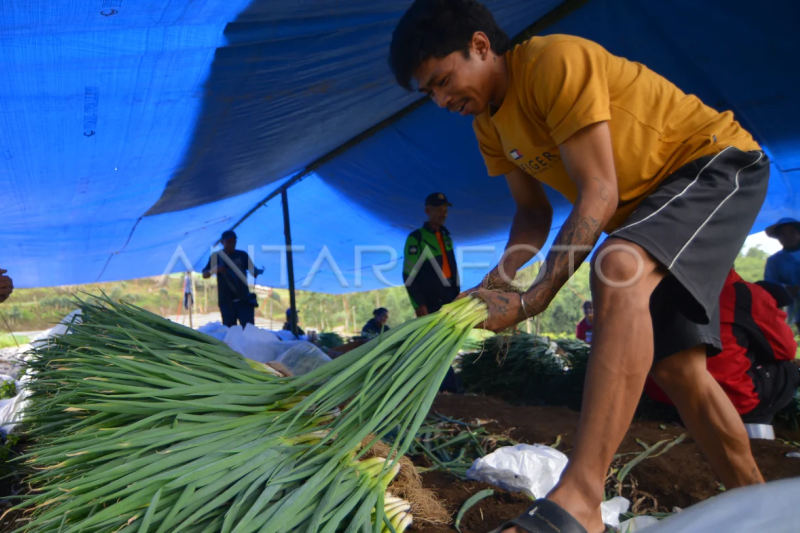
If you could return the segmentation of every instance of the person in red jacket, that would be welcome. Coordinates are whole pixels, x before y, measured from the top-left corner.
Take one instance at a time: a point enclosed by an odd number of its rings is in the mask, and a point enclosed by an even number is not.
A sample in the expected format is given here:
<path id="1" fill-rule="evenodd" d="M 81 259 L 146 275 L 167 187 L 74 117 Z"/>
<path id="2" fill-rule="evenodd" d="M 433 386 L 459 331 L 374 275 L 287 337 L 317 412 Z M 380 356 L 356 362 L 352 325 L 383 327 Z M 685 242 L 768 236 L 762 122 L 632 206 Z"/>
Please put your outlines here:
<path id="1" fill-rule="evenodd" d="M 592 339 L 593 315 L 593 306 L 592 301 L 588 300 L 583 303 L 582 306 L 584 317 L 576 326 L 576 337 L 581 340 L 590 344 Z"/>
<path id="2" fill-rule="evenodd" d="M 791 401 L 800 383 L 800 370 L 795 359 L 797 347 L 792 329 L 786 322 L 787 314 L 781 309 L 788 295 L 780 286 L 776 287 L 768 282 L 750 283 L 743 280 L 732 268 L 725 282 L 720 298 L 720 312 L 722 352 L 707 360 L 707 368 L 729 397 L 745 423 L 758 424 L 770 424 L 774 415 Z M 671 404 L 667 395 L 649 378 L 645 387 L 645 393 L 653 399 L 662 403 Z"/>

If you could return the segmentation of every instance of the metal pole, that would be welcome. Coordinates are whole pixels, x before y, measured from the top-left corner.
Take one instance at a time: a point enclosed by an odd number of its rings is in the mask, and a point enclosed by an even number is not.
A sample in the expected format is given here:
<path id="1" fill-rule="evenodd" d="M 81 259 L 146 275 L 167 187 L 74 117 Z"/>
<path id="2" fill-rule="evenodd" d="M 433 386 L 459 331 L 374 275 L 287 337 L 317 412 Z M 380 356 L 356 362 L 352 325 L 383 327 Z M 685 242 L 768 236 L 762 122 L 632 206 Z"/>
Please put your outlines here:
<path id="1" fill-rule="evenodd" d="M 292 242 L 291 237 L 287 190 L 283 189 L 281 193 L 283 213 L 285 242 L 287 249 L 287 262 L 290 304 L 291 313 L 290 320 L 291 332 L 297 337 L 297 315 L 296 310 L 295 287 L 293 264 L 293 255 L 291 249 Z"/>
<path id="2" fill-rule="evenodd" d="M 192 317 L 193 313 L 193 309 L 195 301 L 196 287 L 194 279 L 190 271 L 190 273 L 191 300 L 189 308 L 189 314 L 190 328 L 194 329 L 193 328 L 193 322 Z"/>
<path id="3" fill-rule="evenodd" d="M 274 300 L 271 296 L 269 303 L 269 327 L 271 330 L 275 330 L 273 318 L 274 317 L 273 306 L 273 302 Z"/>

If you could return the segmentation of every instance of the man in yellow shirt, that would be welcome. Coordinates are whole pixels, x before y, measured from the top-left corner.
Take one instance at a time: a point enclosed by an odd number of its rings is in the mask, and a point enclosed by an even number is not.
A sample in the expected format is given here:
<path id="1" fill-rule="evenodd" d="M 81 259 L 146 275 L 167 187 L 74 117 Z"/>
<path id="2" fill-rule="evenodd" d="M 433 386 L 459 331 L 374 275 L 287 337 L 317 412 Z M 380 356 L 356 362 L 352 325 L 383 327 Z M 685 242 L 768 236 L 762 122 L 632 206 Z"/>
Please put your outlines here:
<path id="1" fill-rule="evenodd" d="M 729 112 L 718 113 L 645 66 L 611 54 L 594 42 L 565 34 L 533 38 L 513 48 L 484 5 L 472 0 L 416 0 L 393 32 L 390 62 L 399 85 L 428 94 L 442 108 L 474 117 L 473 127 L 490 176 L 504 176 L 517 207 L 504 257 L 479 286 L 469 291 L 486 300 L 489 312 L 486 328 L 499 331 L 542 312 L 606 231 L 608 237 L 592 258 L 593 343 L 576 443 L 559 484 L 527 512 L 504 526 L 507 531 L 603 532 L 600 509 L 607 470 L 633 416 L 648 372 L 674 402 L 690 432 L 727 488 L 763 482 L 751 452 L 744 426 L 727 396 L 706 369 L 706 358 L 720 352 L 718 299 L 727 274 L 755 219 L 768 189 L 769 166 L 766 155 Z M 490 291 L 484 288 L 508 283 L 545 243 L 551 228 L 552 210 L 541 184 L 545 183 L 574 203 L 545 260 L 544 273 L 523 293 Z"/>

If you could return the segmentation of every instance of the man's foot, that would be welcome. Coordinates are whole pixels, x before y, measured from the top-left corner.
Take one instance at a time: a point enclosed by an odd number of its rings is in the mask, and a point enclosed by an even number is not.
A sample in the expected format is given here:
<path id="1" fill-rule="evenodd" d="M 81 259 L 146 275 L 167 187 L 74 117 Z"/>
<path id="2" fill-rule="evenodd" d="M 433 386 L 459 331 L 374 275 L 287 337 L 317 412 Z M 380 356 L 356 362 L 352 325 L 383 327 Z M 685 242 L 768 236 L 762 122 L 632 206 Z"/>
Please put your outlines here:
<path id="1" fill-rule="evenodd" d="M 604 533 L 605 529 L 599 505 L 595 505 L 581 497 L 580 492 L 574 491 L 568 496 L 557 489 L 547 495 L 547 499 L 556 503 L 578 520 L 589 533 Z"/>
<path id="2" fill-rule="evenodd" d="M 547 499 L 556 503 L 566 511 L 586 529 L 588 533 L 605 533 L 605 525 L 603 524 L 599 505 L 593 509 L 588 505 L 573 497 L 569 499 L 569 503 L 560 501 L 550 496 L 554 496 L 550 494 Z M 502 533 L 527 533 L 527 530 L 519 526 L 513 526 L 502 530 Z"/>

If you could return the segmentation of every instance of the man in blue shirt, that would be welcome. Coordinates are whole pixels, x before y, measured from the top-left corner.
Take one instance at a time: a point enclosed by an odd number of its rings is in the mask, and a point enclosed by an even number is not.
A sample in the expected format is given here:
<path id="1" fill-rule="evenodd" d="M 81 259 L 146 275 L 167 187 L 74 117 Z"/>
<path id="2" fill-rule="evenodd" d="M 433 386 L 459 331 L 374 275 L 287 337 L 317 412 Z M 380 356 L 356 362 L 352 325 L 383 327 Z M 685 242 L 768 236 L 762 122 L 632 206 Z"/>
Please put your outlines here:
<path id="1" fill-rule="evenodd" d="M 769 257 L 766 264 L 764 276 L 765 280 L 780 283 L 785 287 L 795 301 L 789 307 L 789 321 L 800 330 L 800 221 L 787 217 L 780 220 L 765 230 L 767 236 L 778 239 L 784 249 Z"/>

